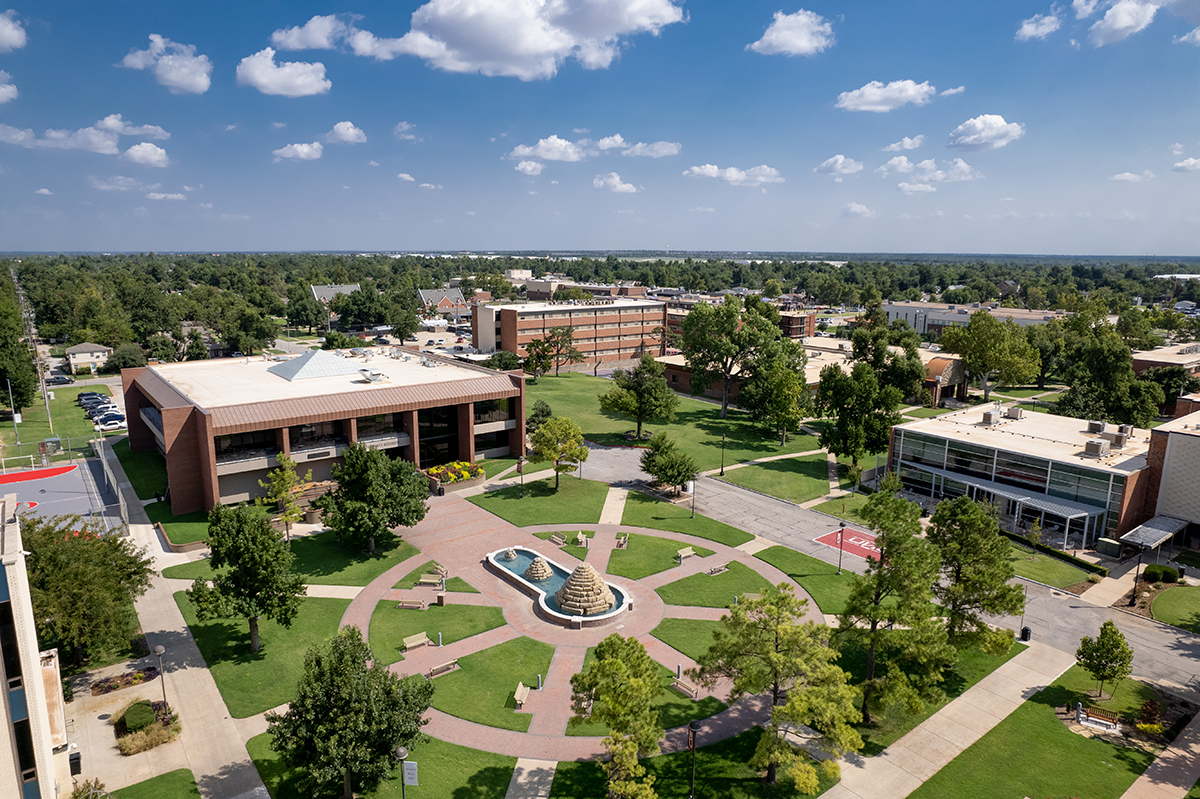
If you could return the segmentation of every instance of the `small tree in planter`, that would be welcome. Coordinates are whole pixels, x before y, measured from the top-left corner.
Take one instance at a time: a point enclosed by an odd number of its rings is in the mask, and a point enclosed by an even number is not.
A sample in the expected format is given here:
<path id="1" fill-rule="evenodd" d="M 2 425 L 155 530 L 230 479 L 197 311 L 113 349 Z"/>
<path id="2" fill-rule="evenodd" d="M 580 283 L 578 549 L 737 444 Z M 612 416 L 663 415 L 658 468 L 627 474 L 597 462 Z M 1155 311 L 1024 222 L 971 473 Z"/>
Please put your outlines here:
<path id="1" fill-rule="evenodd" d="M 283 453 L 277 455 L 278 468 L 269 472 L 267 481 L 259 480 L 259 485 L 268 491 L 266 497 L 255 498 L 256 505 L 278 508 L 280 520 L 284 523 L 286 538 L 290 545 L 290 524 L 300 521 L 304 515 L 304 510 L 300 507 L 296 489 L 303 483 L 311 482 L 313 476 L 310 468 L 302 480 L 295 470 L 295 461 Z"/>

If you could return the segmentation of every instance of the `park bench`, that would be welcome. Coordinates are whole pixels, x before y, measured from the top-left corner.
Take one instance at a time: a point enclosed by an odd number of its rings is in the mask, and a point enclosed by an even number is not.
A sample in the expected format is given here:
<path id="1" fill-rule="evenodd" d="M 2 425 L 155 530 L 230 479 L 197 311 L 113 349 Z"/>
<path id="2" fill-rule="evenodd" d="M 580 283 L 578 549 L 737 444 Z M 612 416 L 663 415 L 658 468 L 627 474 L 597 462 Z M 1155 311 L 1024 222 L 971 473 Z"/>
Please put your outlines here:
<path id="1" fill-rule="evenodd" d="M 585 533 L 581 531 L 578 536 L 577 545 L 582 548 L 588 548 L 589 544 L 589 540 Z"/>
<path id="2" fill-rule="evenodd" d="M 524 703 L 527 701 L 530 690 L 530 686 L 526 686 L 522 682 L 518 682 L 518 684 L 514 694 L 514 697 L 517 709 L 522 709 Z"/>
<path id="3" fill-rule="evenodd" d="M 448 570 L 444 566 L 438 565 L 434 565 L 433 573 L 442 578 L 448 578 L 449 574 Z"/>
<path id="4" fill-rule="evenodd" d="M 444 663 L 440 664 L 431 668 L 428 673 L 427 677 L 431 678 L 455 669 L 458 666 L 457 659 L 455 659 Z"/>
<path id="5" fill-rule="evenodd" d="M 1117 713 L 1093 707 L 1086 707 L 1082 710 L 1088 719 L 1097 719 L 1115 725 L 1119 724 L 1119 716 Z"/>
<path id="6" fill-rule="evenodd" d="M 560 534 L 555 533 L 551 536 L 549 540 L 552 545 L 559 546 L 563 546 L 567 543 L 565 538 Z"/>
<path id="7" fill-rule="evenodd" d="M 716 566 L 709 570 L 708 570 L 707 574 L 710 576 L 714 576 L 729 570 L 729 564 L 725 563 Z"/>
<path id="8" fill-rule="evenodd" d="M 419 585 L 440 586 L 442 582 L 442 577 L 435 574 L 423 574 L 418 579 L 417 584 Z"/>
<path id="9" fill-rule="evenodd" d="M 628 533 L 616 537 L 616 549 L 625 549 L 628 544 Z"/>
<path id="10" fill-rule="evenodd" d="M 698 698 L 699 689 L 685 682 L 682 679 L 676 678 L 673 680 L 672 687 L 673 687 L 694 699 Z"/>
<path id="11" fill-rule="evenodd" d="M 407 651 L 421 645 L 431 645 L 431 641 L 428 637 L 425 631 L 403 638 L 404 650 Z"/>
<path id="12" fill-rule="evenodd" d="M 693 548 L 689 546 L 682 549 L 678 550 L 677 555 L 678 553 L 681 565 L 686 557 L 697 556 Z"/>
<path id="13" fill-rule="evenodd" d="M 420 610 L 425 608 L 425 603 L 423 600 L 415 599 L 407 599 L 403 600 L 400 600 L 397 605 L 397 609 L 416 609 Z"/>

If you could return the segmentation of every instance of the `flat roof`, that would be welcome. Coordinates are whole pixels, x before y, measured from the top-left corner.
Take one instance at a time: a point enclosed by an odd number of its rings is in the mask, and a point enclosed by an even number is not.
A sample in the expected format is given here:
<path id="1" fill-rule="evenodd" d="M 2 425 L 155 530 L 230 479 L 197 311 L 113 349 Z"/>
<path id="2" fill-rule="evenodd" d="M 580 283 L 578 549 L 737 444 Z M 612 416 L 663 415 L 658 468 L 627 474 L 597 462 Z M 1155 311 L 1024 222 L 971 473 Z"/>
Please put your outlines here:
<path id="1" fill-rule="evenodd" d="M 1009 317 L 1026 320 L 1041 321 L 1046 317 L 1058 317 L 1063 318 L 1070 315 L 1070 312 L 1059 314 L 1052 310 L 1033 310 L 1018 308 L 1000 307 L 992 308 L 990 303 L 984 303 L 977 307 L 971 303 L 957 304 L 911 301 L 886 301 L 883 306 L 885 310 L 893 308 L 909 308 L 919 311 L 953 314 L 957 314 L 961 311 L 965 311 L 969 314 L 981 310 L 987 311 L 992 315 L 1002 319 Z"/>
<path id="2" fill-rule="evenodd" d="M 1151 350 L 1134 351 L 1132 357 L 1134 362 L 1152 362 L 1179 365 L 1188 365 L 1200 362 L 1200 344 L 1192 342 L 1190 343 L 1156 348 Z"/>
<path id="3" fill-rule="evenodd" d="M 1134 429 L 1125 446 L 1119 449 L 1113 448 L 1103 457 L 1088 456 L 1084 454 L 1086 443 L 1102 436 L 1087 432 L 1087 420 L 1028 411 L 1019 420 L 1006 418 L 996 425 L 984 425 L 983 412 L 996 407 L 991 404 L 978 406 L 900 425 L 894 429 L 927 434 L 971 444 L 1042 458 L 1057 462 L 1125 475 L 1134 473 L 1146 467 L 1149 448 L 1150 430 Z M 1107 432 L 1116 432 L 1117 426 L 1106 425 Z M 1192 415 L 1200 419 L 1200 413 Z"/>
<path id="4" fill-rule="evenodd" d="M 488 307 L 505 308 L 515 308 L 520 313 L 529 313 L 551 311 L 582 310 L 604 308 L 662 307 L 666 304 L 662 301 L 635 297 L 619 296 L 613 296 L 611 300 L 606 298 L 593 301 L 582 301 L 574 303 L 563 301 L 556 301 L 512 303 L 500 305 L 488 304 Z"/>
<path id="5" fill-rule="evenodd" d="M 1193 413 L 1171 420 L 1162 424 L 1155 428 L 1155 432 L 1177 433 L 1200 436 L 1200 410 Z M 1200 397 L 1200 394 L 1190 396 L 1196 397 Z"/>

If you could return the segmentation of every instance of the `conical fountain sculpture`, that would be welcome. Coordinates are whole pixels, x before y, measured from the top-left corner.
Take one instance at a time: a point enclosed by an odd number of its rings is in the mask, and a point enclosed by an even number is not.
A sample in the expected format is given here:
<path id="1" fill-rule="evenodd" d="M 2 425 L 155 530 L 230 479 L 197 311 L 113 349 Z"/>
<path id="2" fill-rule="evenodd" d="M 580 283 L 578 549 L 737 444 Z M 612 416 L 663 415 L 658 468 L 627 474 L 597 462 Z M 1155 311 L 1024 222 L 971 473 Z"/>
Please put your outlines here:
<path id="1" fill-rule="evenodd" d="M 539 556 L 534 559 L 527 568 L 525 572 L 525 577 L 531 582 L 538 582 L 546 580 L 552 576 L 552 571 L 549 565 L 544 558 Z"/>
<path id="2" fill-rule="evenodd" d="M 604 613 L 614 607 L 616 600 L 612 592 L 603 580 L 599 572 L 588 563 L 583 563 L 574 570 L 568 579 L 555 595 L 555 600 L 564 613 L 588 616 Z"/>

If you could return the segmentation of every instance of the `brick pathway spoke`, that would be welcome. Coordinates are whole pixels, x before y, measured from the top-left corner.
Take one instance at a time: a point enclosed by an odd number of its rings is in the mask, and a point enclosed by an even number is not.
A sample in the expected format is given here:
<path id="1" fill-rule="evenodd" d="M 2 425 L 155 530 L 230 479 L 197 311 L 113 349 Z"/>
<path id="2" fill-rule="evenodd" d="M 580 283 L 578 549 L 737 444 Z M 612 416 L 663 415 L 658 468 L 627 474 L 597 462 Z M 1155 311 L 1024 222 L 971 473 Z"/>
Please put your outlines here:
<path id="1" fill-rule="evenodd" d="M 404 660 L 392 664 L 389 668 L 392 672 L 399 675 L 422 674 L 439 665 L 479 652 L 520 637 L 519 632 L 506 625 L 439 647 L 436 646 L 437 630 L 426 630 L 427 634 L 432 643 L 404 653 Z"/>
<path id="2" fill-rule="evenodd" d="M 726 608 L 715 608 L 696 606 L 666 605 L 664 609 L 664 618 L 718 621 L 729 613 Z"/>
<path id="3" fill-rule="evenodd" d="M 572 676 L 582 671 L 587 647 L 559 645 L 556 649 L 541 690 L 531 690 L 525 711 L 533 714 L 528 733 L 532 735 L 564 735 L 572 713 L 571 700 L 572 691 L 570 681 Z"/>

